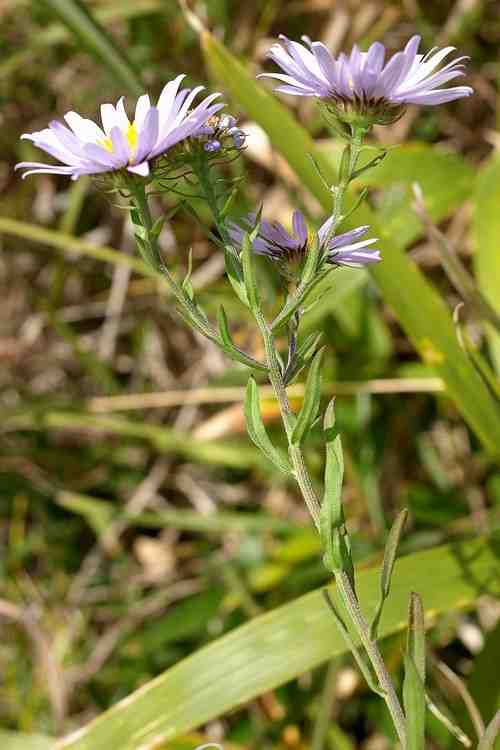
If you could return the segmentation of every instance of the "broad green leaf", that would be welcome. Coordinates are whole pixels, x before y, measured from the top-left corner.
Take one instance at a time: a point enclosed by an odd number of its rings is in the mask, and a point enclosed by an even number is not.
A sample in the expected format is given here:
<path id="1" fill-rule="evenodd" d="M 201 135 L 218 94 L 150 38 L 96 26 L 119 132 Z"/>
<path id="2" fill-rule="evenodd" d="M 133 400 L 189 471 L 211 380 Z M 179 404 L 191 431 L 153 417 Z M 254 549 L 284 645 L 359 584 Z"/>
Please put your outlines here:
<path id="1" fill-rule="evenodd" d="M 311 428 L 319 409 L 321 394 L 321 367 L 324 350 L 322 347 L 315 355 L 310 367 L 306 382 L 304 400 L 295 425 L 292 435 L 291 442 L 298 445 L 302 442 L 306 434 Z"/>
<path id="2" fill-rule="evenodd" d="M 41 0 L 60 20 L 63 24 L 69 28 L 84 47 L 100 61 L 104 66 L 129 93 L 139 97 L 144 91 L 139 76 L 126 56 L 117 47 L 110 36 L 91 14 L 87 6 L 77 0 Z"/>
<path id="3" fill-rule="evenodd" d="M 287 682 L 337 655 L 345 653 L 346 648 L 319 589 L 256 618 L 188 657 L 98 717 L 86 727 L 58 744 L 57 750 L 107 750 L 111 747 L 133 750 L 169 741 Z M 385 637 L 406 628 L 408 596 L 413 589 L 420 592 L 429 614 L 435 617 L 444 612 L 474 605 L 479 592 L 499 595 L 500 583 L 496 574 L 500 552 L 500 535 L 454 543 L 404 557 L 397 560 L 392 583 L 392 593 L 387 603 L 380 636 Z M 377 604 L 378 570 L 364 569 L 357 572 L 357 590 L 363 610 L 372 614 Z"/>
<path id="4" fill-rule="evenodd" d="M 412 260 L 403 253 L 398 242 L 368 206 L 364 205 L 346 223 L 348 228 L 363 224 L 371 225 L 374 235 L 380 238 L 383 262 L 373 265 L 370 270 L 386 303 L 392 307 L 405 331 L 422 358 L 445 383 L 447 392 L 490 453 L 498 454 L 500 443 L 500 411 L 490 392 L 458 344 L 451 315 L 446 303 Z M 257 82 L 241 63 L 220 43 L 207 32 L 202 33 L 202 44 L 207 62 L 213 74 L 245 112 L 259 123 L 267 133 L 273 146 L 284 156 L 299 179 L 316 197 L 327 211 L 331 211 L 331 195 L 322 182 L 309 156 L 314 156 L 327 180 L 333 183 L 336 177 L 334 169 L 306 132 L 283 106 Z"/>
<path id="5" fill-rule="evenodd" d="M 474 259 L 475 269 L 479 285 L 485 297 L 496 310 L 500 313 L 500 158 L 497 156 L 489 161 L 479 174 L 474 195 L 474 214 L 473 225 L 476 248 Z M 500 332 L 487 325 L 488 334 L 491 353 L 497 373 L 500 373 Z"/>
<path id="6" fill-rule="evenodd" d="M 53 750 L 55 741 L 46 735 L 36 734 L 29 734 L 11 731 L 0 730 L 0 745 L 3 750 Z"/>
<path id="7" fill-rule="evenodd" d="M 472 671 L 468 679 L 467 686 L 475 702 L 484 721 L 489 722 L 500 707 L 500 682 L 498 678 L 498 666 L 500 662 L 500 621 L 493 630 L 486 635 L 484 647 L 474 660 Z M 473 731 L 469 720 L 467 718 L 467 729 Z"/>
<path id="8" fill-rule="evenodd" d="M 274 446 L 269 438 L 262 420 L 258 390 L 255 380 L 251 376 L 248 381 L 244 409 L 248 433 L 252 441 L 277 468 L 284 473 L 291 474 L 292 470 L 287 460 Z"/>

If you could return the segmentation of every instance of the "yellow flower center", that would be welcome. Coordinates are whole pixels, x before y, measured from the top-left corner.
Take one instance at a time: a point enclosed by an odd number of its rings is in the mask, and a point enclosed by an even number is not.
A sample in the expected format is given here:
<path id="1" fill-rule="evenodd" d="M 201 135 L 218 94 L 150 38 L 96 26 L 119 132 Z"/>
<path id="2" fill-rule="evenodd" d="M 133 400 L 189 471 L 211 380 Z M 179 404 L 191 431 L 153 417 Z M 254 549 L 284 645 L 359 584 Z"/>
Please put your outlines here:
<path id="1" fill-rule="evenodd" d="M 107 150 L 112 153 L 113 151 L 113 145 L 111 139 L 112 138 L 107 137 L 103 139 L 100 139 L 97 141 L 98 145 L 99 145 L 103 147 Z"/>
<path id="2" fill-rule="evenodd" d="M 132 153 L 134 152 L 137 146 L 139 134 L 135 123 L 129 124 L 125 133 L 127 141 Z M 98 140 L 97 143 L 111 153 L 113 152 L 113 145 L 112 141 L 110 137 L 106 137 L 106 138 Z"/>
<path id="3" fill-rule="evenodd" d="M 131 123 L 127 128 L 126 137 L 129 145 L 132 151 L 136 149 L 138 141 L 138 132 L 135 123 Z"/>

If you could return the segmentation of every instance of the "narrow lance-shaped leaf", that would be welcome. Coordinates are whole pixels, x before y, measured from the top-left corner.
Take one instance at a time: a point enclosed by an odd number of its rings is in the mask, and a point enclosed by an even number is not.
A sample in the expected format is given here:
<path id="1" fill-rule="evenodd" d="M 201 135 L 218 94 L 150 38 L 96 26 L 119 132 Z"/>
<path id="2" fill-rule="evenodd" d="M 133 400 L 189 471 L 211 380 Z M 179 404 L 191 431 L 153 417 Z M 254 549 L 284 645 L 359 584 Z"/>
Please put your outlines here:
<path id="1" fill-rule="evenodd" d="M 415 664 L 411 655 L 407 653 L 405 656 L 405 673 L 403 685 L 403 701 L 406 718 L 407 740 L 407 750 L 425 750 L 425 714 L 426 710 L 425 689 Z"/>
<path id="2" fill-rule="evenodd" d="M 297 418 L 296 424 L 293 431 L 291 439 L 292 444 L 300 444 L 311 427 L 317 415 L 319 409 L 321 394 L 321 367 L 324 348 L 321 348 L 316 354 L 312 362 L 305 385 L 305 393 L 302 407 Z"/>
<path id="3" fill-rule="evenodd" d="M 410 595 L 408 631 L 407 638 L 407 651 L 410 655 L 417 670 L 423 684 L 425 684 L 426 674 L 426 657 L 425 634 L 424 609 L 421 598 L 417 593 L 412 592 Z"/>
<path id="4" fill-rule="evenodd" d="M 388 536 L 385 548 L 384 557 L 381 573 L 380 582 L 380 598 L 374 618 L 371 627 L 371 636 L 374 641 L 377 636 L 377 631 L 383 609 L 384 604 L 390 592 L 391 579 L 402 532 L 407 519 L 408 513 L 406 509 L 399 513 L 392 526 Z"/>
<path id="5" fill-rule="evenodd" d="M 247 386 L 244 410 L 248 432 L 251 439 L 270 461 L 281 471 L 287 474 L 291 474 L 292 470 L 286 458 L 275 448 L 270 439 L 263 423 L 260 408 L 258 389 L 254 379 L 250 376 Z"/>
<path id="6" fill-rule="evenodd" d="M 243 239 L 241 255 L 243 272 L 243 278 L 250 309 L 256 313 L 260 308 L 260 298 L 255 268 L 255 257 L 252 247 L 252 243 L 258 230 L 258 223 L 251 233 L 247 233 Z"/>
<path id="7" fill-rule="evenodd" d="M 226 314 L 222 305 L 219 309 L 217 319 L 218 317 L 219 330 L 222 342 L 224 352 L 232 359 L 246 365 L 251 368 L 266 372 L 268 372 L 267 366 L 259 362 L 249 355 L 239 349 L 233 342 L 230 332 Z"/>
<path id="8" fill-rule="evenodd" d="M 190 248 L 188 256 L 188 269 L 185 277 L 182 283 L 181 288 L 192 302 L 194 298 L 194 291 L 193 286 L 191 281 L 192 269 L 192 248 Z"/>
<path id="9" fill-rule="evenodd" d="M 292 316 L 300 307 L 306 303 L 308 298 L 311 293 L 327 275 L 331 272 L 331 268 L 319 272 L 310 280 L 306 282 L 301 281 L 294 292 L 288 298 L 283 308 L 278 314 L 273 322 L 271 328 L 274 333 L 284 327 Z"/>
<path id="10" fill-rule="evenodd" d="M 298 347 L 290 364 L 287 368 L 284 376 L 285 384 L 286 385 L 290 384 L 293 380 L 299 374 L 306 364 L 314 355 L 323 336 L 322 332 L 317 333 L 315 332 L 308 335 Z"/>
<path id="11" fill-rule="evenodd" d="M 224 248 L 225 268 L 227 276 L 235 292 L 242 303 L 247 307 L 249 306 L 249 301 L 247 296 L 245 284 L 243 280 L 243 275 L 241 263 L 237 255 L 235 248 L 226 244 Z"/>
<path id="12" fill-rule="evenodd" d="M 410 596 L 409 611 L 409 619 L 407 639 L 407 648 L 405 658 L 405 674 L 403 686 L 403 698 L 407 723 L 408 745 L 408 750 L 425 750 L 425 726 L 426 706 L 425 683 L 426 665 L 424 612 L 422 602 L 418 594 L 412 592 Z"/>
<path id="13" fill-rule="evenodd" d="M 326 446 L 325 483 L 324 495 L 320 513 L 320 530 L 324 551 L 324 563 L 329 571 L 345 570 L 354 584 L 354 574 L 349 542 L 344 526 L 344 517 L 341 499 L 344 468 L 342 445 L 340 436 L 336 430 L 335 423 L 334 398 L 327 407 L 324 419 L 324 431 Z"/>

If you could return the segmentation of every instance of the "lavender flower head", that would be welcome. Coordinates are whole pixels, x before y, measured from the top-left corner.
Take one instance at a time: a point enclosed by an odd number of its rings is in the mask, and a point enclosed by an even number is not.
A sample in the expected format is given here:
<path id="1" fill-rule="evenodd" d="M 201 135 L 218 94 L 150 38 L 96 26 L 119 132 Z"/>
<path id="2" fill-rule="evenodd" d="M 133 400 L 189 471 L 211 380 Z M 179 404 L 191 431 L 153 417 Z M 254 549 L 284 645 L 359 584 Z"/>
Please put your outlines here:
<path id="1" fill-rule="evenodd" d="M 214 116 L 208 119 L 195 135 L 196 139 L 202 142 L 204 150 L 209 153 L 218 153 L 223 152 L 226 154 L 230 151 L 236 150 L 239 151 L 244 147 L 246 139 L 246 134 L 237 125 L 237 119 L 230 115 Z"/>
<path id="2" fill-rule="evenodd" d="M 399 118 L 408 104 L 437 105 L 470 95 L 474 91 L 468 86 L 440 87 L 451 80 L 464 75 L 464 57 L 457 58 L 440 67 L 445 58 L 453 51 L 455 47 L 433 48 L 425 55 L 417 53 L 421 38 L 416 35 L 410 39 L 403 51 L 399 51 L 386 61 L 386 51 L 384 45 L 378 42 L 373 43 L 366 52 L 361 52 L 355 44 L 349 57 L 342 52 L 337 58 L 333 56 L 322 42 L 313 42 L 306 36 L 302 37 L 304 45 L 280 35 L 281 44 L 272 45 L 268 56 L 285 72 L 259 75 L 281 82 L 275 91 L 298 96 L 313 96 L 319 98 L 333 110 L 336 116 L 348 122 L 360 122 L 366 126 L 373 124 L 387 124 Z"/>
<path id="3" fill-rule="evenodd" d="M 280 223 L 261 220 L 258 234 L 253 243 L 252 247 L 255 253 L 266 257 L 277 263 L 281 272 L 288 278 L 294 278 L 294 268 L 300 268 L 306 256 L 308 245 L 308 236 L 307 227 L 303 213 L 295 210 L 292 219 L 292 232 L 288 232 Z M 334 218 L 330 217 L 319 229 L 317 235 L 324 262 L 336 267 L 345 266 L 359 268 L 381 260 L 379 251 L 375 248 L 366 249 L 378 241 L 374 239 L 360 239 L 369 231 L 369 226 L 363 226 L 336 236 L 330 236 Z M 254 228 L 257 214 L 252 213 L 243 219 L 241 226 L 232 222 L 228 223 L 228 230 L 231 238 L 235 245 L 241 247 L 246 234 Z"/>
<path id="4" fill-rule="evenodd" d="M 22 178 L 34 173 L 43 173 L 68 175 L 74 180 L 85 174 L 95 175 L 125 169 L 130 172 L 146 178 L 150 173 L 150 161 L 164 153 L 183 140 L 197 134 L 209 118 L 223 107 L 223 103 L 213 103 L 221 95 L 217 92 L 208 96 L 191 109 L 193 102 L 204 87 L 200 86 L 190 89 L 179 89 L 185 75 L 180 75 L 165 85 L 156 106 L 152 106 L 148 94 L 138 97 L 134 120 L 130 122 L 125 110 L 123 96 L 117 103 L 116 107 L 108 103 L 101 106 L 102 127 L 74 112 L 68 112 L 64 117 L 69 128 L 57 121 L 52 121 L 47 129 L 20 137 L 30 141 L 62 163 L 55 165 L 34 162 L 22 162 L 16 165 L 16 169 L 27 169 Z"/>

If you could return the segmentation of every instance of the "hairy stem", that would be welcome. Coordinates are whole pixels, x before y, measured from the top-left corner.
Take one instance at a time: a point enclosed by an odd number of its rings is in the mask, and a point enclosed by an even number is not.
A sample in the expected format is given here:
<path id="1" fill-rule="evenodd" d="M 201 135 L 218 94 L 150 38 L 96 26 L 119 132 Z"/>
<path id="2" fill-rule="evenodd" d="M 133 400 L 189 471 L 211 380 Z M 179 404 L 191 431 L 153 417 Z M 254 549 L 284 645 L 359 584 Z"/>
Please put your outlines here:
<path id="1" fill-rule="evenodd" d="M 320 505 L 310 479 L 300 447 L 291 443 L 291 437 L 295 423 L 295 418 L 290 406 L 279 362 L 276 353 L 273 334 L 260 310 L 254 315 L 263 339 L 266 355 L 266 359 L 269 370 L 269 378 L 279 404 L 282 420 L 289 444 L 289 455 L 294 471 L 295 477 L 315 525 L 318 530 L 320 526 Z"/>
<path id="2" fill-rule="evenodd" d="M 152 230 L 154 225 L 149 206 L 147 193 L 144 186 L 136 181 L 131 181 L 130 189 L 132 202 L 139 216 L 141 226 L 145 231 L 144 240 L 147 244 L 150 251 L 151 262 L 156 271 L 166 280 L 175 298 L 180 310 L 197 330 L 211 340 L 218 343 L 219 338 L 215 330 L 209 325 L 195 305 L 183 292 L 170 273 L 162 259 L 157 236 Z"/>
<path id="3" fill-rule="evenodd" d="M 403 749 L 406 748 L 406 720 L 397 695 L 379 650 L 377 642 L 372 640 L 370 636 L 370 629 L 362 611 L 348 575 L 343 571 L 335 571 L 335 578 L 338 592 L 353 624 L 377 677 L 380 686 L 383 692 L 383 696 L 391 716 Z"/>
<path id="4" fill-rule="evenodd" d="M 276 352 L 273 334 L 260 310 L 254 313 L 264 343 L 270 380 L 279 404 L 282 419 L 289 445 L 289 453 L 296 480 L 317 529 L 320 530 L 320 503 L 313 487 L 300 446 L 291 442 L 295 421 L 295 417 L 290 407 L 281 369 Z M 342 570 L 334 570 L 338 593 L 370 661 L 391 716 L 403 750 L 406 748 L 406 722 L 402 708 L 376 642 L 371 639 L 369 626 L 362 611 L 348 574 Z M 341 169 L 339 184 L 331 188 L 334 199 L 333 216 L 330 237 L 334 236 L 337 227 L 342 219 L 343 201 L 359 157 L 364 131 L 353 131 L 351 140 L 346 148 Z"/>

